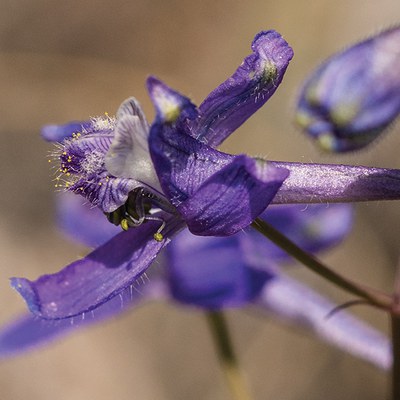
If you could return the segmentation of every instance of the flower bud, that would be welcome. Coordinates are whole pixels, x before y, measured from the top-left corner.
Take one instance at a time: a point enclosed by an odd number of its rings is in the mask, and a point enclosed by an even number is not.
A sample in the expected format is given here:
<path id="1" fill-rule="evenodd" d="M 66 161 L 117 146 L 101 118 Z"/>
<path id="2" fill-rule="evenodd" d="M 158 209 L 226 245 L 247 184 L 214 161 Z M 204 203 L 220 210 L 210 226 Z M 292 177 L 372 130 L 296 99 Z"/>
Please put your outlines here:
<path id="1" fill-rule="evenodd" d="M 340 53 L 334 55 L 321 65 L 307 80 L 302 90 L 297 107 L 296 122 L 310 135 L 314 138 L 322 149 L 334 152 L 343 152 L 355 150 L 365 147 L 382 133 L 398 115 L 400 110 L 400 27 L 394 27 L 355 45 Z"/>

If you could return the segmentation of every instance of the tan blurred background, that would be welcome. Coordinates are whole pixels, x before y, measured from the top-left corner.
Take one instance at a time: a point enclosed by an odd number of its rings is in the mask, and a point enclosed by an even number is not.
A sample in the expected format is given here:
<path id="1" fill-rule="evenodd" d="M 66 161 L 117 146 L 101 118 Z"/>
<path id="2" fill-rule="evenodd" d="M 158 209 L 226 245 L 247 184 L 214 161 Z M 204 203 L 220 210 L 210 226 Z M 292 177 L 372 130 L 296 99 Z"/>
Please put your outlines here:
<path id="1" fill-rule="evenodd" d="M 374 148 L 360 154 L 340 158 L 322 156 L 292 124 L 292 112 L 298 86 L 309 70 L 331 53 L 384 27 L 398 22 L 400 7 L 398 0 L 276 1 L 167 1 L 125 0 L 103 1 L 0 0 L 0 138 L 1 148 L 0 171 L 1 192 L 0 201 L 0 322 L 4 323 L 25 307 L 18 295 L 9 288 L 8 276 L 25 276 L 33 279 L 43 273 L 54 272 L 83 253 L 84 249 L 70 243 L 55 229 L 53 214 L 55 196 L 46 157 L 50 146 L 39 139 L 40 127 L 47 123 L 61 123 L 115 111 L 122 100 L 131 95 L 140 99 L 150 120 L 153 114 L 144 86 L 146 75 L 154 74 L 200 103 L 206 94 L 233 72 L 250 50 L 250 43 L 255 33 L 263 29 L 277 29 L 294 48 L 295 56 L 282 85 L 272 100 L 227 141 L 223 149 L 234 153 L 245 152 L 278 160 L 342 162 L 400 168 L 398 126 Z M 0 400 L 167 399 L 228 399 L 229 395 L 220 376 L 203 316 L 195 311 L 154 303 L 111 322 L 80 331 L 42 350 L 0 363 Z M 272 321 L 241 311 L 229 312 L 235 342 L 256 399 L 300 400 L 335 399 L 384 399 L 387 383 L 385 375 L 366 364 Z M 389 290 L 397 258 L 400 216 L 398 203 L 361 205 L 358 209 L 356 229 L 344 246 L 323 258 L 335 268 L 370 284 Z M 298 275 L 342 302 L 350 298 L 304 271 L 296 271 Z M 386 330 L 386 319 L 373 310 L 357 309 L 357 313 Z"/>

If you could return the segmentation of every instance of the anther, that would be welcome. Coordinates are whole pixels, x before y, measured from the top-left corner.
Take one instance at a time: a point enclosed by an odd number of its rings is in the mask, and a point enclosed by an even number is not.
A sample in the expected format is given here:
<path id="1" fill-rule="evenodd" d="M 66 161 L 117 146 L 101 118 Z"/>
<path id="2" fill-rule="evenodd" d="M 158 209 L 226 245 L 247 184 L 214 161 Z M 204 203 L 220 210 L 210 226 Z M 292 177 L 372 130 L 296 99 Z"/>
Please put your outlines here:
<path id="1" fill-rule="evenodd" d="M 127 231 L 129 228 L 128 220 L 124 218 L 124 219 L 121 220 L 120 224 L 121 228 L 125 231 Z"/>

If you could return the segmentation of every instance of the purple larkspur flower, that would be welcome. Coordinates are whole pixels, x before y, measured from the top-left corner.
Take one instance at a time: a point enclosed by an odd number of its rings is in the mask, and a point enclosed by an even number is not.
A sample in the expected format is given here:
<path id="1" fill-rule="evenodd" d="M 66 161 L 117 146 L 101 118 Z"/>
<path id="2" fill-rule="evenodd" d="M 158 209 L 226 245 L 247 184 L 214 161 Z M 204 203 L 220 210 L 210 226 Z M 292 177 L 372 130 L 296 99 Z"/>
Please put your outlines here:
<path id="1" fill-rule="evenodd" d="M 335 152 L 344 152 L 359 149 L 366 146 L 381 134 L 400 113 L 400 78 L 398 72 L 400 68 L 400 26 L 382 32 L 343 51 L 332 56 L 317 69 L 307 80 L 300 95 L 296 118 L 297 123 L 315 140 L 322 149 Z"/>
<path id="2" fill-rule="evenodd" d="M 114 118 L 107 116 L 86 122 L 81 132 L 76 132 L 59 144 L 55 154 L 61 165 L 56 180 L 56 186 L 81 195 L 107 215 L 108 219 L 125 230 L 100 246 L 84 258 L 74 262 L 55 274 L 45 275 L 34 281 L 23 278 L 12 278 L 12 285 L 23 296 L 32 312 L 39 317 L 46 319 L 64 319 L 90 312 L 126 290 L 146 271 L 158 253 L 178 232 L 186 227 L 194 234 L 202 236 L 230 236 L 244 229 L 272 203 L 327 203 L 400 198 L 400 171 L 363 167 L 275 162 L 252 158 L 245 155 L 232 155 L 221 152 L 214 148 L 256 111 L 275 91 L 293 54 L 291 48 L 275 30 L 258 33 L 252 44 L 253 53 L 245 59 L 233 75 L 210 94 L 198 108 L 187 98 L 153 77 L 148 79 L 148 89 L 156 110 L 156 119 L 150 127 L 137 101 L 132 98 L 123 103 Z M 72 130 L 67 124 L 59 130 Z M 47 126 L 42 134 L 49 138 Z"/>
<path id="3" fill-rule="evenodd" d="M 343 311 L 327 320 L 326 316 L 335 306 L 332 302 L 315 292 L 310 288 L 284 275 L 279 265 L 289 257 L 273 244 L 264 240 L 254 231 L 248 230 L 228 237 L 201 237 L 193 235 L 187 230 L 180 233 L 164 251 L 164 255 L 153 268 L 148 280 L 137 287 L 131 287 L 93 311 L 80 316 L 54 321 L 40 319 L 28 314 L 0 330 L 0 357 L 12 356 L 85 326 L 99 322 L 151 300 L 166 300 L 202 310 L 220 310 L 229 307 L 242 307 L 277 318 L 288 324 L 308 330 L 322 340 L 382 368 L 389 368 L 391 361 L 390 343 L 385 336 Z M 352 211 L 350 205 L 314 205 L 306 207 L 301 205 L 272 206 L 261 216 L 309 252 L 321 251 L 339 243 L 350 230 L 352 218 Z M 58 214 L 62 229 L 73 239 L 91 246 L 105 243 L 118 233 L 115 227 L 107 223 L 99 209 L 83 206 L 81 198 L 71 195 L 62 195 L 60 201 Z"/>

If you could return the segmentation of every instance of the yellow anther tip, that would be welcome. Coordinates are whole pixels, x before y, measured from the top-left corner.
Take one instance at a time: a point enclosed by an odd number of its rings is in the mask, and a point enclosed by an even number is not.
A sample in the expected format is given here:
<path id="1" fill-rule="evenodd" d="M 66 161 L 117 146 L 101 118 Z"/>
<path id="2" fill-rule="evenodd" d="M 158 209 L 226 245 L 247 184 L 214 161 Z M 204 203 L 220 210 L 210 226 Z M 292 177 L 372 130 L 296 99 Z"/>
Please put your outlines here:
<path id="1" fill-rule="evenodd" d="M 121 228 L 125 231 L 126 231 L 130 228 L 129 227 L 127 219 L 122 219 L 120 223 Z"/>
<path id="2" fill-rule="evenodd" d="M 161 242 L 164 238 L 162 234 L 158 232 L 153 235 L 154 238 L 157 242 Z"/>

